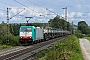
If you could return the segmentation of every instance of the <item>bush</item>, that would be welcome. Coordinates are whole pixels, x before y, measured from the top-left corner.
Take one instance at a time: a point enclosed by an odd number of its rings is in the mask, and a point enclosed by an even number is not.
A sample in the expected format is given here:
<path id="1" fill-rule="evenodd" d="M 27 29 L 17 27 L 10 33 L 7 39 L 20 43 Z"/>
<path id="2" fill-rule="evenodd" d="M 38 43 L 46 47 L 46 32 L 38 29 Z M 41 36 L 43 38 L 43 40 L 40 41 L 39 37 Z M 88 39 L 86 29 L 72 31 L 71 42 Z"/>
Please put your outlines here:
<path id="1" fill-rule="evenodd" d="M 18 36 L 9 35 L 8 38 L 9 42 L 8 40 L 8 45 L 16 46 L 21 44 L 19 42 L 18 40 Z M 1 39 L 1 44 L 7 44 L 7 36 L 3 36 Z"/>
<path id="2" fill-rule="evenodd" d="M 78 38 L 82 38 L 86 35 L 84 35 L 80 33 L 75 33 L 75 34 Z"/>
<path id="3" fill-rule="evenodd" d="M 52 47 L 47 50 L 43 51 L 40 52 L 42 53 L 37 53 L 37 56 L 37 60 L 40 58 L 40 60 L 77 60 L 75 59 L 80 60 L 84 60 L 81 52 L 78 38 L 74 35 L 72 35 L 67 38 L 63 40 L 62 40 L 56 44 L 52 46 Z M 42 57 L 38 57 L 38 56 L 40 56 Z M 42 54 L 43 52 L 43 56 Z M 47 52 L 46 53 L 46 51 L 47 51 Z M 40 55 L 40 54 L 41 54 L 42 55 Z"/>
<path id="4" fill-rule="evenodd" d="M 90 37 L 90 34 L 88 34 L 87 37 Z"/>
<path id="5" fill-rule="evenodd" d="M 0 50 L 3 49 L 8 48 L 12 48 L 12 46 L 8 45 L 0 45 Z"/>

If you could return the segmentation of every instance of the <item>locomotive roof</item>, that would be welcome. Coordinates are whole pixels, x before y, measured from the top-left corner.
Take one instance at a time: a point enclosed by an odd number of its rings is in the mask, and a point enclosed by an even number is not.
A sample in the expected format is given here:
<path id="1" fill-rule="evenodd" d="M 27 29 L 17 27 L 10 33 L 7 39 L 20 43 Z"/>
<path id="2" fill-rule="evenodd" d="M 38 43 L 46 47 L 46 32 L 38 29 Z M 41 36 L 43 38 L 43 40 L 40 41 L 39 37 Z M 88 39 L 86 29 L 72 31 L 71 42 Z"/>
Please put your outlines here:
<path id="1" fill-rule="evenodd" d="M 22 26 L 19 28 L 36 28 L 33 26 Z"/>

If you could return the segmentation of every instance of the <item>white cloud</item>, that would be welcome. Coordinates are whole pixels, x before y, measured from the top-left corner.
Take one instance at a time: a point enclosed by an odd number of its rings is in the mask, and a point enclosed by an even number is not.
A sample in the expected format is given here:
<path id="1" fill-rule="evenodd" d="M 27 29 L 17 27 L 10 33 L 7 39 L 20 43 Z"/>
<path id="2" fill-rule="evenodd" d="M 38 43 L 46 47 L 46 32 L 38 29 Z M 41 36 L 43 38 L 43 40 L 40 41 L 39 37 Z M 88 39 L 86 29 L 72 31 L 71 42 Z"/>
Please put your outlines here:
<path id="1" fill-rule="evenodd" d="M 77 16 L 80 17 L 82 17 L 82 13 L 81 12 L 77 12 Z"/>
<path id="2" fill-rule="evenodd" d="M 22 18 L 18 18 L 14 17 L 9 21 L 20 21 L 21 19 Z"/>
<path id="3" fill-rule="evenodd" d="M 85 21 L 85 19 L 80 19 L 80 21 Z"/>
<path id="4" fill-rule="evenodd" d="M 68 13 L 68 17 L 70 18 L 79 17 L 83 17 L 83 14 L 80 12 L 70 12 L 72 13 Z"/>
<path id="5" fill-rule="evenodd" d="M 68 20 L 77 21 L 75 20 L 80 21 L 85 21 L 85 17 L 83 16 L 82 12 L 70 12 L 72 13 L 68 13 Z"/>
<path id="6" fill-rule="evenodd" d="M 61 14 L 61 17 L 64 17 L 64 14 Z"/>
<path id="7" fill-rule="evenodd" d="M 0 16 L 3 17 L 4 15 L 4 13 L 2 12 L 0 12 Z"/>
<path id="8" fill-rule="evenodd" d="M 12 7 L 10 11 L 15 14 L 16 12 L 17 14 L 17 9 L 13 8 Z"/>
<path id="9" fill-rule="evenodd" d="M 52 13 L 46 10 L 44 8 L 39 8 L 39 7 L 29 7 L 29 8 L 22 7 L 21 9 L 20 8 L 17 8 L 16 9 L 12 7 L 12 9 L 10 10 L 10 12 L 9 12 L 9 17 L 13 17 L 13 18 L 11 19 L 11 22 L 13 23 L 13 22 L 18 22 L 18 21 L 22 23 L 22 22 L 25 22 L 25 19 L 22 20 L 22 18 L 25 18 L 25 17 L 32 17 L 35 18 L 35 20 L 33 19 L 33 21 L 32 20 L 30 20 L 31 22 L 41 22 L 44 23 L 45 22 L 45 23 L 48 22 L 48 19 L 51 18 L 55 17 L 56 15 L 44 15 L 44 14 L 52 14 Z M 25 10 L 23 10 L 22 8 L 25 8 Z M 52 11 L 53 9 L 48 9 Z M 41 17 L 42 19 L 39 19 L 39 17 Z M 20 18 L 19 15 L 22 15 Z M 40 16 L 40 15 L 44 15 L 44 16 Z M 15 14 L 19 13 L 18 15 Z M 16 15 L 15 17 L 12 16 Z M 47 19 L 47 17 L 50 17 Z M 22 11 L 21 13 L 20 11 Z M 22 10 L 23 10 L 23 11 Z M 20 13 L 19 12 L 20 12 Z M 21 21 L 22 20 L 22 21 Z"/>
<path id="10" fill-rule="evenodd" d="M 68 17 L 73 18 L 76 14 L 76 12 L 70 12 L 72 13 L 68 14 Z"/>
<path id="11" fill-rule="evenodd" d="M 31 8 L 26 8 L 26 9 L 28 13 L 28 15 L 35 16 L 39 17 L 41 15 L 48 14 L 49 12 L 43 8 L 35 7 L 29 7 Z M 44 15 L 46 16 L 48 15 Z M 32 9 L 33 9 L 33 10 L 32 11 Z"/>

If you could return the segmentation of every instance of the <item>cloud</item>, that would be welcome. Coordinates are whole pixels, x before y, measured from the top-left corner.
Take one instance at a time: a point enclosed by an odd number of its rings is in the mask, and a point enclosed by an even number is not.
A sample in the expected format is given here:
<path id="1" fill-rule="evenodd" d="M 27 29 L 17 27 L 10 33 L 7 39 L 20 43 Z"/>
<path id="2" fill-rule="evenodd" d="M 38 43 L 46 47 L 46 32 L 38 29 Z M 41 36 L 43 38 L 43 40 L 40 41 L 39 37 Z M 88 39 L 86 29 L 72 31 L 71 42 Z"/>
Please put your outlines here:
<path id="1" fill-rule="evenodd" d="M 17 9 L 13 8 L 12 7 L 10 11 L 15 14 L 16 12 L 17 14 Z"/>
<path id="2" fill-rule="evenodd" d="M 26 22 L 25 19 L 22 18 L 25 18 L 25 17 L 33 17 L 34 18 L 33 21 L 32 21 L 32 19 L 30 20 L 31 22 L 36 22 L 37 21 L 37 22 L 42 22 L 43 23 L 45 22 L 45 23 L 48 22 L 48 19 L 51 18 L 55 17 L 56 15 L 47 15 L 47 14 L 53 14 L 50 12 L 44 9 L 44 8 L 40 8 L 40 7 L 29 7 L 29 8 L 25 8 L 25 7 L 23 7 L 20 9 L 20 8 L 16 8 L 15 6 L 14 8 L 12 7 L 12 9 L 10 10 L 10 12 L 9 12 L 9 17 L 13 17 L 11 20 L 11 21 L 13 24 L 14 22 L 18 22 L 18 21 L 22 23 L 22 22 Z M 53 9 L 48 9 L 50 10 L 53 11 Z M 25 10 L 22 9 L 25 8 Z M 40 16 L 40 15 L 43 15 L 43 16 Z M 41 17 L 41 19 L 38 18 Z M 21 10 L 22 12 L 20 12 Z M 17 13 L 19 13 L 18 15 Z M 49 17 L 49 18 L 46 17 Z M 16 8 L 16 9 L 15 8 Z M 22 10 L 23 10 L 23 11 Z M 19 12 L 20 12 L 20 13 Z M 2 13 L 3 14 L 3 13 Z M 17 15 L 16 15 L 17 14 Z M 15 15 L 16 15 L 16 16 Z M 14 17 L 13 16 L 14 16 Z M 23 20 L 22 20 L 23 19 Z M 35 20 L 34 20 L 35 19 Z"/>
<path id="3" fill-rule="evenodd" d="M 2 12 L 0 12 L 0 17 L 3 17 L 4 15 L 4 13 Z"/>
<path id="4" fill-rule="evenodd" d="M 82 13 L 81 12 L 77 12 L 77 16 L 80 17 L 82 17 Z"/>
<path id="5" fill-rule="evenodd" d="M 76 12 L 70 12 L 72 13 L 68 14 L 68 17 L 73 18 L 76 14 Z"/>
<path id="6" fill-rule="evenodd" d="M 79 10 L 81 9 L 81 5 L 76 5 Z"/>
<path id="7" fill-rule="evenodd" d="M 41 15 L 48 16 L 44 14 L 49 14 L 49 11 L 45 10 L 44 8 L 34 7 L 29 7 L 31 8 L 26 8 L 26 9 L 28 13 L 28 15 L 36 16 L 39 17 Z M 52 9 L 51 8 L 51 10 L 52 10 Z"/>
<path id="8" fill-rule="evenodd" d="M 79 17 L 83 17 L 83 16 L 82 12 L 72 12 L 68 13 L 68 15 L 69 18 Z"/>
<path id="9" fill-rule="evenodd" d="M 69 13 L 68 14 L 68 20 L 74 21 L 78 20 L 76 21 L 85 21 L 85 18 L 87 17 L 83 16 L 82 12 L 71 12 Z"/>
<path id="10" fill-rule="evenodd" d="M 10 20 L 9 21 L 10 23 L 14 22 L 12 23 L 17 23 L 23 20 L 21 19 L 23 18 L 18 18 L 14 17 Z"/>

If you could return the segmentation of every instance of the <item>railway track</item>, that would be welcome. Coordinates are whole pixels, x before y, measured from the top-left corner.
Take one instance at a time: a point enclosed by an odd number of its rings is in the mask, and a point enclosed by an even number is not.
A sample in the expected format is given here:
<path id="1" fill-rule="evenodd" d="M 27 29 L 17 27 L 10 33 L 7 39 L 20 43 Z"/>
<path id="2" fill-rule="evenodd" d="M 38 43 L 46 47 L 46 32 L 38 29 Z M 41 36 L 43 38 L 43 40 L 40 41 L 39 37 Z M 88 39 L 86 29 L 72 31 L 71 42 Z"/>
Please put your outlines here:
<path id="1" fill-rule="evenodd" d="M 17 46 L 17 47 L 10 48 L 2 50 L 0 50 L 0 60 L 4 60 L 3 59 L 12 55 L 15 53 L 28 48 L 30 47 L 21 46 Z"/>
<path id="2" fill-rule="evenodd" d="M 34 44 L 35 45 L 27 46 L 26 47 L 24 46 L 24 47 L 19 47 L 19 48 L 12 49 L 10 51 L 8 50 L 6 53 L 5 52 L 2 52 L 3 54 L 0 54 L 0 60 L 27 60 L 27 59 L 30 59 L 30 57 L 31 57 L 38 52 L 42 50 L 51 47 L 52 45 L 65 38 L 65 37 L 59 37 L 59 38 L 56 38 L 48 41 L 49 41 L 41 42 L 42 43 Z M 9 51 L 9 52 L 8 51 Z"/>

